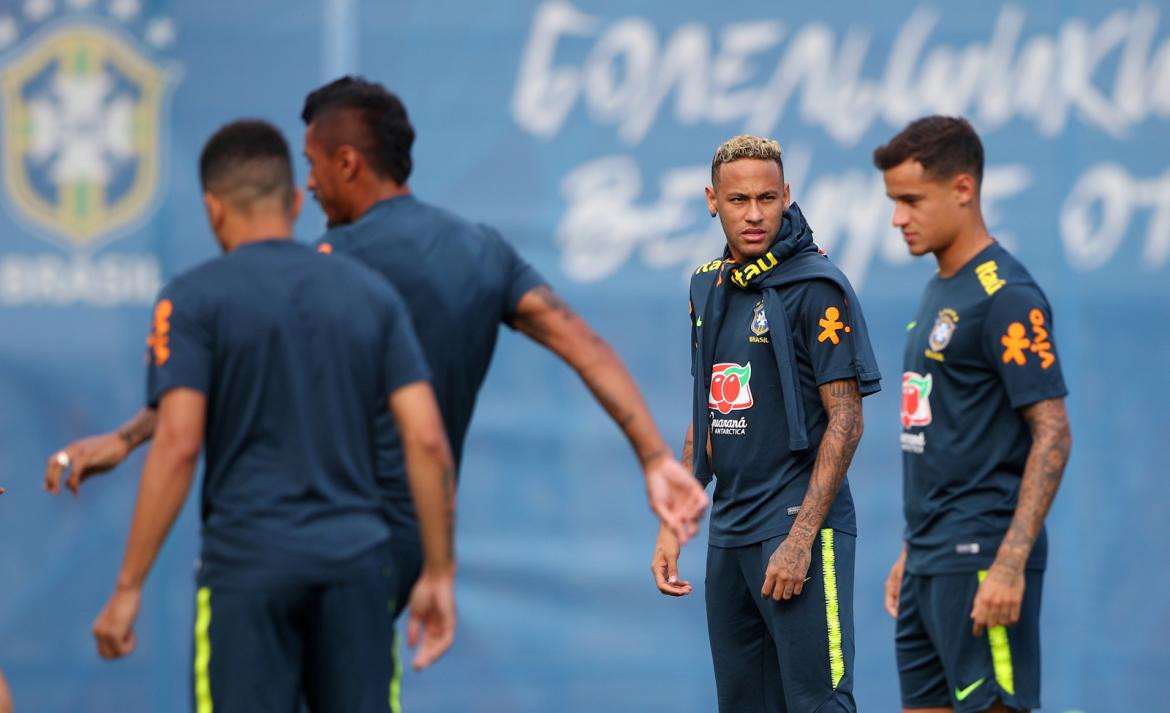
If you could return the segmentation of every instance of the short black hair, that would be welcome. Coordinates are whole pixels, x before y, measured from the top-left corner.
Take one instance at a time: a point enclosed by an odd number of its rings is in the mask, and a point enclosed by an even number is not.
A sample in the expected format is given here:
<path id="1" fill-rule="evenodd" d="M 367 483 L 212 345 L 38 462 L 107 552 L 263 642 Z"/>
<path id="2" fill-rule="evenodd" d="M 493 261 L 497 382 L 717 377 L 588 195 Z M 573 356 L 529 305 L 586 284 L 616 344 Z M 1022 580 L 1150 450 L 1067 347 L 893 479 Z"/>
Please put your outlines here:
<path id="1" fill-rule="evenodd" d="M 415 131 L 409 120 L 405 107 L 399 98 L 382 85 L 359 76 L 346 75 L 309 93 L 305 101 L 301 117 L 306 125 L 324 119 L 337 110 L 347 110 L 353 113 L 362 136 L 352 136 L 350 141 L 377 175 L 403 185 L 412 171 L 411 149 L 415 138 Z"/>
<path id="2" fill-rule="evenodd" d="M 203 147 L 200 158 L 200 177 L 203 190 L 220 196 L 245 209 L 257 200 L 275 197 L 281 199 L 287 206 L 291 206 L 295 191 L 291 155 L 288 143 L 279 130 L 269 122 L 257 119 L 241 119 L 225 125 L 215 132 Z"/>
<path id="3" fill-rule="evenodd" d="M 874 164 L 879 170 L 886 171 L 908 160 L 917 160 L 923 167 L 928 175 L 936 179 L 947 179 L 964 172 L 973 176 L 977 186 L 981 185 L 984 166 L 984 153 L 982 144 L 972 125 L 965 118 L 934 115 L 918 119 L 912 122 L 887 143 L 875 149 L 873 156 Z"/>

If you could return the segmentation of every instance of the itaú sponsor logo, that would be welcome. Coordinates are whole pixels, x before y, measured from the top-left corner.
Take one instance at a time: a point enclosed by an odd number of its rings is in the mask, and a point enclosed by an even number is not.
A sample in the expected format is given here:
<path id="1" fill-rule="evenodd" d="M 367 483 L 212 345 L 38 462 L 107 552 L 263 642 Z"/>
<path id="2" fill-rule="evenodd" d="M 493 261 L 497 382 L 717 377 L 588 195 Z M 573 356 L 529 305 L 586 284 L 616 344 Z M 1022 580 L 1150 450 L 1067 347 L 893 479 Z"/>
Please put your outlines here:
<path id="1" fill-rule="evenodd" d="M 737 419 L 733 418 L 715 418 L 711 419 L 711 430 L 714 435 L 745 435 L 747 426 L 747 422 L 745 417 L 741 417 Z"/>

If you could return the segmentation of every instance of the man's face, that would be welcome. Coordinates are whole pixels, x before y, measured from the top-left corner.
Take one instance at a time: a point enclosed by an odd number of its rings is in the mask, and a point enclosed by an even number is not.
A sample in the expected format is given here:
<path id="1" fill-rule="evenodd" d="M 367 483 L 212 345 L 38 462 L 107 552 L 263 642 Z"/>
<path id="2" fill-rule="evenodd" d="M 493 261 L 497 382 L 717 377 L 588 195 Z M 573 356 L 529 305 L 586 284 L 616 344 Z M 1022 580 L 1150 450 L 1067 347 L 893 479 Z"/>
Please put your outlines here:
<path id="1" fill-rule="evenodd" d="M 952 244 L 958 234 L 963 216 L 962 207 L 973 197 L 966 186 L 971 182 L 969 177 L 960 176 L 953 179 L 938 179 L 931 177 L 917 160 L 910 159 L 882 173 L 887 194 L 894 202 L 892 224 L 900 230 L 911 254 L 916 256 L 943 251 Z"/>
<path id="2" fill-rule="evenodd" d="M 305 137 L 304 153 L 309 165 L 309 172 L 306 186 L 320 206 L 327 219 L 327 223 L 330 227 L 351 222 L 348 212 L 347 203 L 344 199 L 344 181 L 339 164 L 316 135 L 316 123 L 310 123 L 306 130 Z"/>
<path id="3" fill-rule="evenodd" d="M 719 216 L 733 260 L 742 264 L 763 256 L 771 246 L 781 227 L 783 211 L 789 206 L 789 186 L 785 184 L 778 164 L 773 160 L 742 159 L 719 166 L 717 185 L 706 188 L 708 209 Z"/>

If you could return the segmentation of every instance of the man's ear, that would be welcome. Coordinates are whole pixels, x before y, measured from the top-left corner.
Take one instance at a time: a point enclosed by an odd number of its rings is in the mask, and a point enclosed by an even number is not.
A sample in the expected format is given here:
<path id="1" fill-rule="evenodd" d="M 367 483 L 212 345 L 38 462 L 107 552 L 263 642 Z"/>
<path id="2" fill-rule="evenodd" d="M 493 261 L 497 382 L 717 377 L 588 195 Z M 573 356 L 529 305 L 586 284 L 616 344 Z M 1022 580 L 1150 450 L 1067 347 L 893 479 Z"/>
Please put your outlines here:
<path id="1" fill-rule="evenodd" d="M 965 208 L 978 198 L 978 191 L 974 177 L 970 174 L 960 173 L 952 179 L 951 188 L 958 204 Z"/>
<path id="2" fill-rule="evenodd" d="M 713 218 L 717 215 L 717 207 L 716 194 L 713 188 L 709 186 L 705 188 L 705 194 L 708 211 Z"/>
<path id="3" fill-rule="evenodd" d="M 353 146 L 347 145 L 342 145 L 337 150 L 334 156 L 334 160 L 337 166 L 339 175 L 344 181 L 349 182 L 353 180 L 359 172 L 363 159 L 361 155 Z"/>
<path id="4" fill-rule="evenodd" d="M 226 207 L 223 199 L 209 192 L 203 192 L 203 201 L 210 226 L 213 232 L 218 233 L 224 222 L 226 215 Z"/>

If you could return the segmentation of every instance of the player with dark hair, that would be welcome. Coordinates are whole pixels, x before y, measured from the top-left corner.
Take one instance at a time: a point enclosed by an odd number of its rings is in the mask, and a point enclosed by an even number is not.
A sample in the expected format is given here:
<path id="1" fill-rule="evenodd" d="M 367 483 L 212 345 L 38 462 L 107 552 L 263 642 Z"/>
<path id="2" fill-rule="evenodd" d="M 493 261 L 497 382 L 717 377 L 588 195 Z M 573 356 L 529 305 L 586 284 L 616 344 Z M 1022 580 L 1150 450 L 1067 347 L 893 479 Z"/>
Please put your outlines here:
<path id="1" fill-rule="evenodd" d="M 411 489 L 418 505 L 426 563 L 411 600 L 411 628 L 427 627 L 415 664 L 427 666 L 450 645 L 454 632 L 452 527 L 454 504 L 454 465 L 421 353 L 400 296 L 375 273 L 353 261 L 327 258 L 289 238 L 303 198 L 294 185 L 288 145 L 274 127 L 261 121 L 237 121 L 222 128 L 205 144 L 199 164 L 209 224 L 225 254 L 177 276 L 161 290 L 148 343 L 148 406 L 157 413 L 126 550 L 114 593 L 93 626 L 99 652 L 106 659 L 128 655 L 135 647 L 134 625 L 144 580 L 186 498 L 201 449 L 206 457 L 201 509 L 202 531 L 194 641 L 194 709 L 199 713 L 293 711 L 303 696 L 313 711 L 384 711 L 395 668 L 391 640 L 394 616 L 386 606 L 397 584 L 385 549 L 391 534 L 378 500 L 373 423 L 377 413 L 392 413 L 401 437 Z"/>
<path id="2" fill-rule="evenodd" d="M 489 226 L 473 223 L 416 199 L 408 187 L 414 133 L 401 102 L 381 85 L 347 76 L 309 93 L 301 116 L 306 124 L 305 153 L 310 165 L 309 187 L 334 228 L 321 241 L 320 249 L 350 254 L 386 276 L 405 296 L 434 379 L 440 405 L 458 463 L 478 390 L 487 371 L 501 322 L 518 329 L 554 352 L 574 368 L 627 436 L 642 463 L 652 506 L 671 528 L 689 538 L 707 501 L 701 490 L 673 457 L 659 434 L 633 380 L 610 347 L 548 287 L 544 280 Z M 384 428 L 381 473 L 394 522 L 397 559 L 407 571 L 418 568 L 414 518 L 403 484 L 393 428 Z M 458 334 L 459 348 L 452 348 L 452 334 Z"/>
<path id="3" fill-rule="evenodd" d="M 857 710 L 853 695 L 853 587 L 856 521 L 846 473 L 863 431 L 862 397 L 880 390 L 880 379 L 859 303 L 847 279 L 818 248 L 784 178 L 780 144 L 757 136 L 736 136 L 719 147 L 712 160 L 712 186 L 706 189 L 708 210 L 721 221 L 727 243 L 721 258 L 699 266 L 690 283 L 694 415 L 683 455 L 703 485 L 715 480 L 706 571 L 706 609 L 719 709 L 727 713 L 777 711 L 832 713 Z M 678 578 L 679 543 L 668 529 L 661 528 L 650 567 L 661 592 L 675 597 L 690 594 L 691 584 Z"/>
<path id="4" fill-rule="evenodd" d="M 610 346 L 571 309 L 492 227 L 472 223 L 413 197 L 408 184 L 414 132 L 401 102 L 380 84 L 346 76 L 309 93 L 304 105 L 305 153 L 311 168 L 308 184 L 332 227 L 317 248 L 323 252 L 346 253 L 384 275 L 403 295 L 417 331 L 457 465 L 480 386 L 489 367 L 501 321 L 550 349 L 574 369 L 631 442 L 642 467 L 651 508 L 682 542 L 694 534 L 707 503 L 706 494 L 666 446 L 633 379 Z M 387 416 L 378 423 L 378 475 L 393 533 L 391 542 L 398 585 L 396 608 L 401 611 L 421 564 L 417 521 L 404 478 L 401 436 Z M 73 467 L 66 484 L 75 494 L 83 479 L 112 468 L 153 433 L 154 412 L 145 408 L 115 432 L 73 442 L 49 459 L 45 487 L 56 493 L 65 469 Z"/>
<path id="5" fill-rule="evenodd" d="M 302 114 L 306 125 L 305 150 L 311 169 L 308 185 L 334 229 L 321 240 L 319 250 L 346 252 L 383 274 L 404 296 L 426 356 L 457 464 L 479 389 L 488 368 L 501 322 L 522 332 L 563 358 L 578 374 L 627 437 L 641 463 L 651 509 L 684 541 L 694 534 L 707 503 L 706 496 L 666 446 L 633 379 L 615 353 L 490 226 L 472 223 L 413 197 L 407 182 L 412 167 L 411 150 L 415 133 L 400 100 L 380 84 L 347 75 L 308 94 Z M 75 441 L 49 458 L 44 485 L 51 492 L 58 492 L 65 470 L 73 468 L 64 484 L 76 494 L 83 479 L 112 469 L 152 435 L 154 413 L 145 408 L 113 432 Z M 418 539 L 403 479 L 401 449 L 392 424 L 385 418 L 379 432 L 379 471 L 401 543 Z M 458 348 L 452 348 L 452 335 L 458 335 Z M 411 559 L 417 568 L 417 547 Z"/>
<path id="6" fill-rule="evenodd" d="M 1046 297 L 1024 267 L 988 233 L 979 207 L 984 151 L 977 133 L 965 119 L 936 116 L 916 120 L 874 153 L 874 165 L 883 172 L 887 195 L 894 201 L 893 225 L 900 229 L 912 255 L 933 254 L 939 264 L 907 333 L 902 380 L 901 447 L 903 452 L 905 543 L 886 583 L 885 609 L 897 620 L 896 648 L 904 710 L 920 712 L 1024 711 L 1040 707 L 1040 603 L 1047 544 L 1044 521 L 1062 477 L 1072 442 L 1063 398 L 1067 395 L 1054 340 L 1052 311 Z"/>

